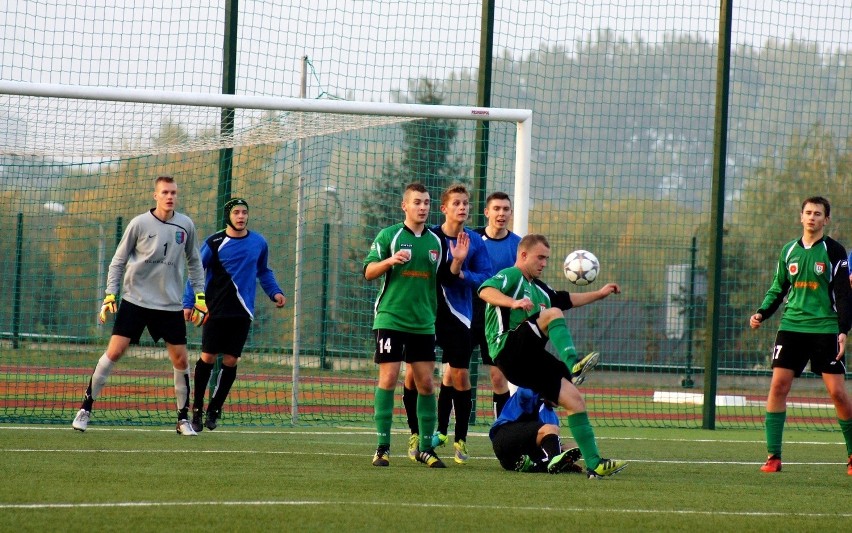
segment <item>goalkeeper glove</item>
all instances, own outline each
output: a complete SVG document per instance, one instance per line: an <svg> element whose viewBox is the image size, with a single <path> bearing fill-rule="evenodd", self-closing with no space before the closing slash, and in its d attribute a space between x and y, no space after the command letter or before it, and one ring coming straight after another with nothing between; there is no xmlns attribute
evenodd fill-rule
<svg viewBox="0 0 852 533"><path fill-rule="evenodd" d="M205 299L204 293L197 293L195 299L195 304L192 310L190 317L191 322L197 327L202 326L207 321L208 315L208 310Z"/></svg>
<svg viewBox="0 0 852 533"><path fill-rule="evenodd" d="M112 314L116 313L117 309L117 305L115 295L111 294L107 294L103 301L102 306L100 312L98 316L99 323L104 324L106 321L107 316L107 312Z"/></svg>

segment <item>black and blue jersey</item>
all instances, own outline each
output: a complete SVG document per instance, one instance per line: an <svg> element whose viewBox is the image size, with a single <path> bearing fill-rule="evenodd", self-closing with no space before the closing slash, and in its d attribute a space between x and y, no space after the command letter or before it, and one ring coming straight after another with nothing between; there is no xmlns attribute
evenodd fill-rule
<svg viewBox="0 0 852 533"><path fill-rule="evenodd" d="M202 264L206 272L206 301L211 317L245 317L254 318L256 287L256 280L259 280L262 289L272 300L276 294L283 292L277 283L273 272L268 266L268 244L262 235L249 231L244 237L229 237L223 229L207 238L200 250ZM187 285L184 295L184 308L193 308L195 295Z"/></svg>

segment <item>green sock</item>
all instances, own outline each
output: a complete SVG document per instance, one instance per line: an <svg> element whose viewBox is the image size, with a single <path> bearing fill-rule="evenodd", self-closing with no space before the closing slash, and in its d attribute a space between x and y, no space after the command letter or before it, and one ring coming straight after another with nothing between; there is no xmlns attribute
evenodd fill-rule
<svg viewBox="0 0 852 533"><path fill-rule="evenodd" d="M390 446L390 439L393 413L394 403L394 390L387 390L377 387L375 391L374 410L374 418L376 426L378 446Z"/></svg>
<svg viewBox="0 0 852 533"><path fill-rule="evenodd" d="M852 456L852 419L848 420L844 420L838 419L839 424L846 444L847 452L847 456Z"/></svg>
<svg viewBox="0 0 852 533"><path fill-rule="evenodd" d="M766 412L765 423L765 429L767 446L767 450L770 455L776 455L781 457L783 431L786 419L786 411L782 412Z"/></svg>
<svg viewBox="0 0 852 533"><path fill-rule="evenodd" d="M577 360L577 354L571 334L567 327L564 318L557 318L548 323L548 336L557 352L559 357L567 366L570 371Z"/></svg>
<svg viewBox="0 0 852 533"><path fill-rule="evenodd" d="M419 394L417 404L417 415L420 432L420 450L428 450L432 449L432 437L435 431L437 416L437 401L434 394L427 395Z"/></svg>
<svg viewBox="0 0 852 533"><path fill-rule="evenodd" d="M596 443L594 432L586 412L576 413L567 417L567 423L570 431L581 452L587 468L592 469L596 468L601 462L601 458Z"/></svg>

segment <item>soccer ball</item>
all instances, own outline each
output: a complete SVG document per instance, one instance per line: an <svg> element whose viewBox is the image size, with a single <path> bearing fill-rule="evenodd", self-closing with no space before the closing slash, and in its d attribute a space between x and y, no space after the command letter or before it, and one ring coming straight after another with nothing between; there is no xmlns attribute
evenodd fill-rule
<svg viewBox="0 0 852 533"><path fill-rule="evenodd" d="M570 253L565 259L563 265L563 270L566 277L569 281L579 286L584 286L593 282L597 277L600 271L600 264L596 256L590 252L585 250L577 250Z"/></svg>

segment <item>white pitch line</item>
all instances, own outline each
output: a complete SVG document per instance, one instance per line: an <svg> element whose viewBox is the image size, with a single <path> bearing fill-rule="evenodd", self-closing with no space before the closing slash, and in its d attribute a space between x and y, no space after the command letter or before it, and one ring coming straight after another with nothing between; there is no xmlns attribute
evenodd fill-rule
<svg viewBox="0 0 852 533"><path fill-rule="evenodd" d="M390 503L385 500L372 502L305 500L270 500L268 501L239 501L155 502L71 503L38 503L0 504L0 509L32 509L37 510L50 509L103 508L177 507L240 506L332 506L336 508L343 506L357 507L370 506L386 506ZM784 517L801 517L800 511L787 512L777 511L710 511L683 509L633 509L596 507L594 512L602 513L674 515L763 517L771 518ZM494 511L493 506L489 505L396 502L391 504L397 507L483 510ZM590 510L585 507L516 506L500 505L500 511L548 512L579 513L589 514ZM852 518L852 513L831 513L809 512L808 518Z"/></svg>
<svg viewBox="0 0 852 533"><path fill-rule="evenodd" d="M74 454L224 454L247 455L281 455L304 456L353 457L359 458L364 457L363 453L315 452L285 451L235 450L202 450L170 449L100 450L55 449L0 448L0 453L51 453ZM689 460L688 463L694 465L743 465L747 466L762 465L764 461L739 461ZM627 462L635 464L682 464L686 462L682 460L664 460L623 458ZM817 466L835 466L846 464L842 462L797 462L785 461L784 465ZM495 461L497 457L489 456L471 458L472 461ZM392 456L393 457L407 457L404 455Z"/></svg>
<svg viewBox="0 0 852 533"><path fill-rule="evenodd" d="M363 430L355 428L345 428L340 431L315 431L307 429L281 429L255 430L236 427L214 433L221 436L249 434L272 435L298 435L302 436L321 435L375 435L375 430ZM704 443L737 444L765 444L765 440L747 440L719 438L665 438L643 437L621 437L603 436L597 435L597 441L639 441L662 442L689 443L700 442ZM129 428L104 426L106 427L90 427L86 432L138 432L147 433L156 432L171 433L175 431L171 428L167 429L144 427ZM0 431L7 430L36 431L61 431L70 432L72 428L65 426L6 426L0 425ZM791 440L785 440L785 445L801 444L806 445L843 445L841 441L834 442ZM488 438L488 432L470 432L468 436ZM404 435L408 436L409 432L405 430L394 430L393 434Z"/></svg>

